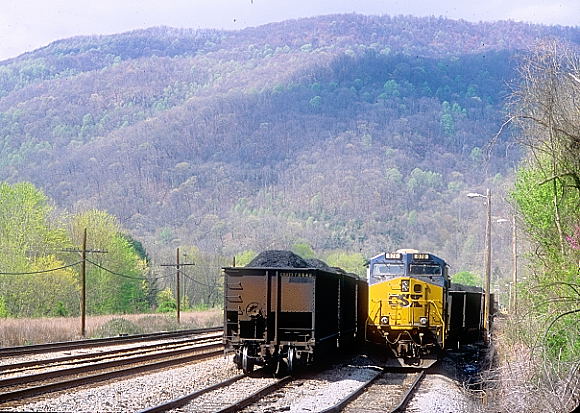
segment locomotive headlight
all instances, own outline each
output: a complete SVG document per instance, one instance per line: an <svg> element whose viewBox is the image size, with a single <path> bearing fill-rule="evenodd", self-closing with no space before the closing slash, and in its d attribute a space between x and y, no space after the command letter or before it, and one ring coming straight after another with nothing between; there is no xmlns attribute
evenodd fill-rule
<svg viewBox="0 0 580 413"><path fill-rule="evenodd" d="M402 280L401 283L401 291L404 292L408 292L409 290L409 280Z"/></svg>
<svg viewBox="0 0 580 413"><path fill-rule="evenodd" d="M419 320L420 324L423 325L427 325L428 321L428 318L426 317L420 317Z"/></svg>
<svg viewBox="0 0 580 413"><path fill-rule="evenodd" d="M382 316L380 319L380 323L384 325L388 325L389 323L389 317L387 316Z"/></svg>

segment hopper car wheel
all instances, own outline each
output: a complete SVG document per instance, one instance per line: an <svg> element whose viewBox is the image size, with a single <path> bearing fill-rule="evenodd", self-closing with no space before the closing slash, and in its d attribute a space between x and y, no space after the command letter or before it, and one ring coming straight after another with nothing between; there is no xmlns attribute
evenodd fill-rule
<svg viewBox="0 0 580 413"><path fill-rule="evenodd" d="M281 358L279 358L276 362L274 374L274 377L282 377L283 375L286 371L287 366L283 359Z"/></svg>
<svg viewBox="0 0 580 413"><path fill-rule="evenodd" d="M289 374L293 374L296 367L296 360L297 356L296 353L296 349L293 347L288 348L287 365L288 372Z"/></svg>
<svg viewBox="0 0 580 413"><path fill-rule="evenodd" d="M242 350L242 361L241 359L242 369L244 373L245 374L249 374L253 372L254 364L248 353L249 353L249 349L248 346L244 346Z"/></svg>

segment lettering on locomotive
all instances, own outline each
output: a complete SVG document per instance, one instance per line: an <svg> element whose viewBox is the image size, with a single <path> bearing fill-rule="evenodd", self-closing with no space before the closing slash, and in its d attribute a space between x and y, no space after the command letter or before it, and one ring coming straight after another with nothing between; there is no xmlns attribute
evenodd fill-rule
<svg viewBox="0 0 580 413"><path fill-rule="evenodd" d="M423 305L418 301L422 299L422 294L389 294L389 305L396 307L423 307Z"/></svg>

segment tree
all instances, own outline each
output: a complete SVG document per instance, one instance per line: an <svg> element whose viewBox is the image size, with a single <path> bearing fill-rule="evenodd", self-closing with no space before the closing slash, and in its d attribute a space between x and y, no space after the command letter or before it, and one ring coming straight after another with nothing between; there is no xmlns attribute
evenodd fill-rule
<svg viewBox="0 0 580 413"><path fill-rule="evenodd" d="M515 320L512 328L518 341L527 344L542 368L534 372L545 383L541 387L548 389L548 396L559 404L551 404L551 408L564 411L577 402L578 370L580 363L580 301L580 250L575 249L574 234L580 223L580 62L577 54L555 43L538 46L524 62L520 69L521 83L513 96L511 119L521 128L520 141L528 151L525 163L519 168L512 196L522 216L532 244L530 280L520 291L523 303L518 307L523 310L523 316Z"/></svg>
<svg viewBox="0 0 580 413"><path fill-rule="evenodd" d="M542 172L542 178L536 184L550 187L552 199L554 224L557 231L560 254L565 256L566 250L564 241L567 224L561 212L561 204L580 197L580 123L578 122L580 110L580 60L578 55L554 43L547 43L539 46L524 63L519 71L523 81L521 87L515 92L512 111L512 118L522 128L521 143L528 149L532 166Z"/></svg>
<svg viewBox="0 0 580 413"><path fill-rule="evenodd" d="M63 314L76 314L78 310L78 281L74 267L62 268L73 262L66 259L62 250L72 245L66 233L55 217L47 196L30 183L19 183L12 185L0 182L0 272L9 273L0 276L0 301L2 309L0 311L3 315L37 317Z"/></svg>
<svg viewBox="0 0 580 413"><path fill-rule="evenodd" d="M305 259L315 258L316 255L310 244L306 242L297 242L292 246L291 251Z"/></svg>
<svg viewBox="0 0 580 413"><path fill-rule="evenodd" d="M2 181L0 185L0 269L6 272L25 272L35 258L71 245L63 228L58 226L52 219L53 208L50 204L47 196L32 184L24 182L11 185Z"/></svg>
<svg viewBox="0 0 580 413"><path fill-rule="evenodd" d="M470 286L482 286L482 281L480 276L476 274L472 273L468 271L461 271L451 276L451 281L454 283Z"/></svg>
<svg viewBox="0 0 580 413"><path fill-rule="evenodd" d="M117 219L104 211L92 210L71 217L71 235L76 245L81 245L82 233L87 228L87 249L92 250L107 251L103 253L88 254L87 275L87 304L88 312L97 314L138 312L147 309L147 287L144 275L147 268L147 260L140 258L144 251L139 251L138 245L129 237L123 233Z"/></svg>

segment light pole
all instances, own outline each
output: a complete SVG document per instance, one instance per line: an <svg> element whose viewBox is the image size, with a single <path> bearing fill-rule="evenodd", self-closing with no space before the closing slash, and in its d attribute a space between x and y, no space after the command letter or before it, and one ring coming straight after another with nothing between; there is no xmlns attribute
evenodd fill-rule
<svg viewBox="0 0 580 413"><path fill-rule="evenodd" d="M477 193L469 193L466 195L470 198L485 198L487 201L487 215L485 239L485 269L484 292L485 296L484 301L484 314L483 319L484 341L486 344L488 343L489 329L490 301L490 289L491 267L491 190L488 188L485 195Z"/></svg>
<svg viewBox="0 0 580 413"><path fill-rule="evenodd" d="M512 280L510 283L510 291L513 286L513 292L510 292L510 296L508 307L509 311L511 315L517 315L517 281L518 277L517 260L517 235L516 218L514 214L512 217ZM501 223L510 221L507 219L501 218L495 221Z"/></svg>

